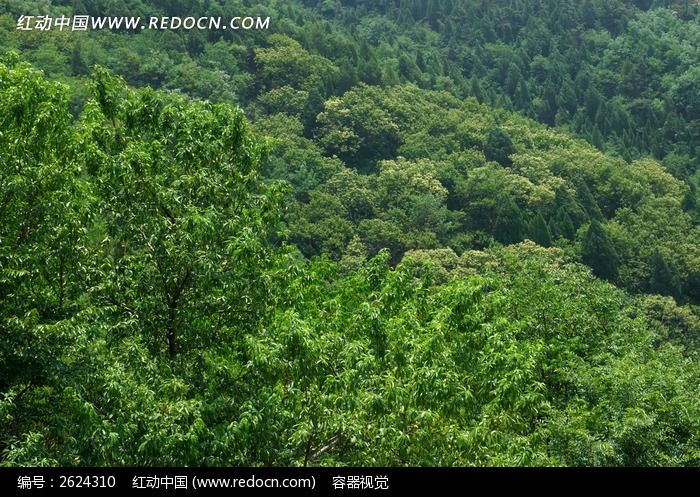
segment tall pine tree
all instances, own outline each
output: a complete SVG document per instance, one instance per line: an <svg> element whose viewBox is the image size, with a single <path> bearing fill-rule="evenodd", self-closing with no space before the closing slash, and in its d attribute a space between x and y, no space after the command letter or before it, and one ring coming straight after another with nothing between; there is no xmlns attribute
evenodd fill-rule
<svg viewBox="0 0 700 497"><path fill-rule="evenodd" d="M569 214L564 207L560 207L551 221L551 233L554 238L563 238L571 241L574 238L576 231L574 224Z"/></svg>
<svg viewBox="0 0 700 497"><path fill-rule="evenodd" d="M504 195L500 200L494 230L494 238L505 245L517 243L523 240L524 235L526 231L526 226L522 211L511 197Z"/></svg>
<svg viewBox="0 0 700 497"><path fill-rule="evenodd" d="M661 253L656 249L652 257L650 265L652 272L649 284L649 292L673 297L679 301L681 297L681 291L679 279L677 273L669 266Z"/></svg>
<svg viewBox="0 0 700 497"><path fill-rule="evenodd" d="M500 128L494 128L489 133L484 148L484 153L487 160L497 162L505 167L509 167L513 164L510 156L517 152L510 137L505 131Z"/></svg>
<svg viewBox="0 0 700 497"><path fill-rule="evenodd" d="M616 279L618 275L619 257L613 245L600 222L594 219L591 223L584 237L582 247L582 261L591 268L596 276L611 281Z"/></svg>
<svg viewBox="0 0 700 497"><path fill-rule="evenodd" d="M552 244L552 237L548 226L541 213L539 211L536 216L531 220L529 228L529 233L532 240L539 245L545 247L550 247Z"/></svg>

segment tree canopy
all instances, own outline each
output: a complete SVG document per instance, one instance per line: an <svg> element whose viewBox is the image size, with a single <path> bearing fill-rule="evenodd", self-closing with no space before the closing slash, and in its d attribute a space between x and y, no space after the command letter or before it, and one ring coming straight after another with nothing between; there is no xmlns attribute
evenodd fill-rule
<svg viewBox="0 0 700 497"><path fill-rule="evenodd" d="M256 466L260 465L419 466L698 466L700 450L700 212L698 208L698 5L682 1L553 1L514 2L266 0L256 3L256 15L272 17L270 30L27 32L15 29L16 16L28 13L21 2L5 2L0 24L0 224L0 466ZM202 2L36 2L37 13L112 15L239 15L248 2Z"/></svg>

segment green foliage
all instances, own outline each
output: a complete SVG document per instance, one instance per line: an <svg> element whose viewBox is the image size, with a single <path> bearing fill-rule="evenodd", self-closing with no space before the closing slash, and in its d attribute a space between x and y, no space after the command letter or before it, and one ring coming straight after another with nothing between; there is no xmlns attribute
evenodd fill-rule
<svg viewBox="0 0 700 497"><path fill-rule="evenodd" d="M82 141L92 144L83 151L101 200L98 207L101 230L101 282L95 290L103 302L114 309L114 328L121 332L137 321L148 342L156 345L166 341L171 359L181 348L206 346L257 321L268 291L255 282L257 272L265 267L267 256L264 242L275 222L272 190L259 182L259 170L265 146L254 140L247 128L242 112L223 104L193 103L176 96L166 96L147 89L138 91L129 90L117 79L100 70L94 75L98 101L88 101L80 124Z"/></svg>
<svg viewBox="0 0 700 497"><path fill-rule="evenodd" d="M329 155L336 155L346 162L353 162L362 170L371 170L376 164L380 160L394 157L400 144L398 127L384 110L377 106L372 96L373 90L362 87L345 94L342 100L332 99L326 101L324 112L318 115L319 141Z"/></svg>
<svg viewBox="0 0 700 497"><path fill-rule="evenodd" d="M71 338L64 325L78 306L77 302L84 289L87 224L91 216L91 194L89 186L82 181L82 166L75 158L77 139L67 130L70 122L65 87L45 81L41 74L11 57L0 65L0 147L3 151L0 157L0 301L0 390L18 395L37 384L42 384L57 373L52 357L59 357Z"/></svg>
<svg viewBox="0 0 700 497"><path fill-rule="evenodd" d="M651 260L650 264L652 273L649 285L650 293L669 296L680 299L681 295L680 285L677 274L673 271L669 267L661 253L657 250Z"/></svg>
<svg viewBox="0 0 700 497"><path fill-rule="evenodd" d="M489 131L486 142L484 146L484 154L487 160L498 162L500 164L505 167L509 167L513 164L511 157L516 151L510 136L501 129L497 128Z"/></svg>
<svg viewBox="0 0 700 497"><path fill-rule="evenodd" d="M593 220L586 231L582 243L582 261L589 266L598 277L608 280L613 281L618 277L618 266L619 264L618 255L615 249L601 224L597 221Z"/></svg>
<svg viewBox="0 0 700 497"><path fill-rule="evenodd" d="M550 232L554 238L563 238L571 241L575 235L575 229L574 224L568 212L561 206L556 213L556 217L550 222Z"/></svg>
<svg viewBox="0 0 700 497"><path fill-rule="evenodd" d="M259 465L570 465L697 466L700 461L699 343L700 259L698 212L697 7L688 2L542 2L366 1L263 1L255 8L277 20L270 32L20 32L12 16L29 13L19 2L6 2L0 21L0 47L17 50L47 76L7 54L0 65L0 465L250 466ZM151 15L240 15L240 2L206 5L129 0L85 2L86 13L122 16L121 8ZM33 11L72 14L76 4L37 2Z"/></svg>
<svg viewBox="0 0 700 497"><path fill-rule="evenodd" d="M502 197L499 203L496 220L494 228L494 237L500 242L506 245L517 243L523 240L526 232L526 226L522 211L511 197Z"/></svg>
<svg viewBox="0 0 700 497"><path fill-rule="evenodd" d="M552 245L552 237L548 226L541 213L539 211L530 223L529 230L530 236L533 241L539 245L544 247L548 247Z"/></svg>
<svg viewBox="0 0 700 497"><path fill-rule="evenodd" d="M298 42L288 37L281 35L272 35L267 40L270 46L266 48L259 48L255 50L255 60L260 69L258 74L260 87L266 90L287 85L293 87L307 90L320 84L331 84L340 72L331 62L323 57L312 54L302 48Z"/></svg>

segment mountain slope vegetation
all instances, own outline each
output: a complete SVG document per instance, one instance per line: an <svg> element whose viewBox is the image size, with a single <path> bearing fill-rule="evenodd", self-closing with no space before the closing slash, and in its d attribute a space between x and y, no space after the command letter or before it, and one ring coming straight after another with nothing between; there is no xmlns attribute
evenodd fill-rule
<svg viewBox="0 0 700 497"><path fill-rule="evenodd" d="M685 1L583 2L330 1L200 2L82 2L1 2L0 118L0 465L185 465L696 466L700 452L700 309L700 211L697 203L696 94L698 7ZM271 31L20 32L15 29L16 15L43 13L116 15L270 15Z"/></svg>

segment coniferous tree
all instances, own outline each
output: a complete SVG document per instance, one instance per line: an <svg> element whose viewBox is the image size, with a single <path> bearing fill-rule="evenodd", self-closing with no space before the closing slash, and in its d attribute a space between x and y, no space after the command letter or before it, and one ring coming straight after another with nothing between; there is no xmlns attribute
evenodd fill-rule
<svg viewBox="0 0 700 497"><path fill-rule="evenodd" d="M597 113L601 104L602 97L598 91L594 87L589 87L585 94L584 100L585 110L589 119L593 120Z"/></svg>
<svg viewBox="0 0 700 497"><path fill-rule="evenodd" d="M687 212L695 211L697 207L697 188L693 182L689 182L689 189L684 196L682 203L682 208Z"/></svg>
<svg viewBox="0 0 700 497"><path fill-rule="evenodd" d="M528 87L527 83L523 78L519 83L514 95L513 102L516 108L529 112L531 109L532 99Z"/></svg>
<svg viewBox="0 0 700 497"><path fill-rule="evenodd" d="M581 205L590 219L601 221L603 220L603 215L585 180L581 178L575 182L578 195Z"/></svg>
<svg viewBox="0 0 700 497"><path fill-rule="evenodd" d="M512 62L508 67L504 84L505 91L511 96L514 96L519 84L523 79L522 73L517 65Z"/></svg>
<svg viewBox="0 0 700 497"><path fill-rule="evenodd" d="M405 54L403 54L399 59L399 63L398 68L399 74L408 81L420 81L421 75L421 71L411 57Z"/></svg>
<svg viewBox="0 0 700 497"><path fill-rule="evenodd" d="M582 225L590 219L583 206L572 195L565 187L559 187L555 193L555 201L554 205L555 209L555 220L561 225L563 213L567 214L566 215L572 223L574 232ZM589 199L589 201L594 202L594 199Z"/></svg>
<svg viewBox="0 0 700 497"><path fill-rule="evenodd" d="M544 100L546 103L546 111L542 117L543 122L551 126L555 126L555 117L557 110L557 96L558 92L555 83L548 79L544 87Z"/></svg>
<svg viewBox="0 0 700 497"><path fill-rule="evenodd" d="M360 80L370 85L379 85L382 81L382 71L375 55L370 46L365 41L360 47L360 57L358 65L358 76Z"/></svg>
<svg viewBox="0 0 700 497"><path fill-rule="evenodd" d="M679 279L677 273L669 266L661 253L656 249L652 257L650 265L652 272L649 284L649 288L650 292L662 295L671 296L678 300L681 298L681 291Z"/></svg>
<svg viewBox="0 0 700 497"><path fill-rule="evenodd" d="M576 112L578 103L573 85L569 77L567 77L564 81L558 95L557 100L558 105L568 111L568 113L573 115Z"/></svg>
<svg viewBox="0 0 700 497"><path fill-rule="evenodd" d="M334 90L338 93L343 93L349 90L358 83L358 78L357 67L349 59L343 59L339 65L340 74L334 86Z"/></svg>
<svg viewBox="0 0 700 497"><path fill-rule="evenodd" d="M523 240L524 235L526 231L526 226L522 211L511 197L504 195L500 200L494 230L494 238L505 245L517 243Z"/></svg>
<svg viewBox="0 0 700 497"><path fill-rule="evenodd" d="M487 160L496 162L505 167L510 167L513 163L510 156L517 152L510 137L505 131L500 128L495 128L490 131L484 148L484 153Z"/></svg>
<svg viewBox="0 0 700 497"><path fill-rule="evenodd" d="M569 214L564 207L560 207L557 211L551 223L551 233L554 238L564 238L570 240L574 238L576 230L573 222Z"/></svg>
<svg viewBox="0 0 700 497"><path fill-rule="evenodd" d="M416 55L416 65L421 72L428 72L428 66L422 51L418 51Z"/></svg>
<svg viewBox="0 0 700 497"><path fill-rule="evenodd" d="M687 298L689 302L695 305L700 305L700 270L696 270L690 272L686 278L682 287L683 291L683 295Z"/></svg>
<svg viewBox="0 0 700 497"><path fill-rule="evenodd" d="M597 125L593 127L590 139L590 143L603 152L605 149L605 145L603 137Z"/></svg>
<svg viewBox="0 0 700 497"><path fill-rule="evenodd" d="M342 270L348 273L358 271L366 261L367 257L367 250L358 235L354 235L344 250L340 263Z"/></svg>
<svg viewBox="0 0 700 497"><path fill-rule="evenodd" d="M324 103L324 99L317 87L313 87L309 92L303 111L304 127L304 132L305 136L310 137L313 133L316 123L316 116L323 111Z"/></svg>
<svg viewBox="0 0 700 497"><path fill-rule="evenodd" d="M584 237L582 247L582 261L591 268L596 276L611 281L616 279L618 275L619 257L613 245L600 222L594 219L591 223Z"/></svg>
<svg viewBox="0 0 700 497"><path fill-rule="evenodd" d="M478 78L474 74L470 81L470 92L472 96L474 96L479 103L483 103L485 101L486 97L483 89Z"/></svg>
<svg viewBox="0 0 700 497"><path fill-rule="evenodd" d="M385 71L383 72L381 81L382 85L387 86L392 86L399 85L401 82L400 78L396 71L391 67L387 67Z"/></svg>
<svg viewBox="0 0 700 497"><path fill-rule="evenodd" d="M552 237L548 226L541 213L542 212L538 212L531 222L529 228L529 232L531 239L539 245L545 247L550 247L552 244Z"/></svg>
<svg viewBox="0 0 700 497"><path fill-rule="evenodd" d="M71 69L72 74L76 76L87 74L88 70L88 67L83 56L81 42L76 42L71 53L70 61Z"/></svg>

